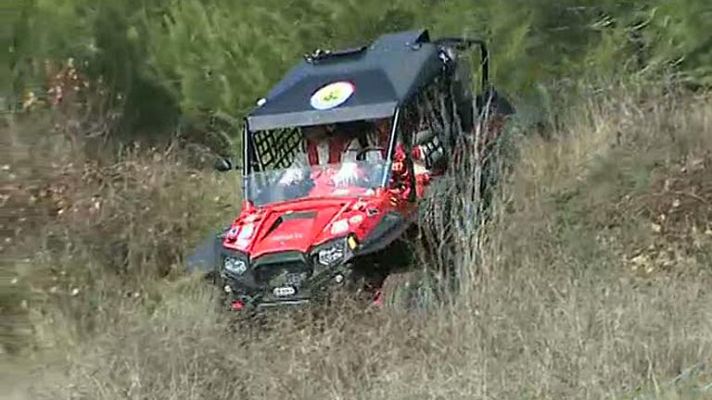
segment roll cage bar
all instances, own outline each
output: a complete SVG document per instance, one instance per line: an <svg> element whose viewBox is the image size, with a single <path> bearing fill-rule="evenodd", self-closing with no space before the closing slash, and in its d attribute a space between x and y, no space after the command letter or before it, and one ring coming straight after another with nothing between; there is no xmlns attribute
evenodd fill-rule
<svg viewBox="0 0 712 400"><path fill-rule="evenodd" d="M487 90L489 86L489 52L485 41L480 39L471 39L455 37L444 37L435 40L432 42L438 45L450 46L462 51L469 50L472 46L476 45L480 48L481 58L482 73L481 80L482 90L483 92Z"/></svg>

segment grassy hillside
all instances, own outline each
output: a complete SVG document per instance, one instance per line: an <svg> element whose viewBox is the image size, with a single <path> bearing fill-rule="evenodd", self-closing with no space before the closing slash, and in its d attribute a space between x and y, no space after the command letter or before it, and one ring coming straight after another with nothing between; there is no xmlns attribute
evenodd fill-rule
<svg viewBox="0 0 712 400"><path fill-rule="evenodd" d="M2 31L9 33L9 88L0 95L4 107L0 131L0 392L21 399L226 398L489 399L704 399L712 397L712 100L709 93L712 59L712 7L707 0L504 1L426 0L368 1L284 0L244 1L24 0L13 3ZM182 271L185 256L203 238L235 215L240 195L237 177L207 171L215 151L229 153L236 120L307 50L363 43L383 32L422 26L436 35L480 36L491 42L495 83L513 98L520 113L508 136L510 163L503 167L491 222L477 231L463 206L457 253L448 255L465 277L454 302L413 313L361 309L347 303L334 310L314 310L279 316L256 326L215 313L211 289ZM421 266L438 267L444 256L438 252Z"/></svg>
<svg viewBox="0 0 712 400"><path fill-rule="evenodd" d="M528 134L517 138L517 161L501 189L494 223L486 229L474 267L485 272L466 284L471 289L453 305L421 314L359 310L346 304L340 311L283 316L257 327L226 320L213 312L210 291L194 279L171 272L182 252L213 224L235 211L224 203L236 184L177 162L179 152L128 153L103 165L83 165L55 143L52 154L40 152L44 145L22 134L37 122L13 121L3 131L12 141L13 164L2 173L14 175L8 201L29 201L22 215L42 217L39 221L16 219L11 226L24 229L17 239L27 258L11 260L4 271L2 308L15 316L3 323L3 346L17 362L44 365L31 380L35 398L117 399L122 398L400 398L626 398L701 399L710 394L712 347L712 269L712 224L712 98L673 90L626 88L596 90L562 116L560 129L548 139Z"/></svg>

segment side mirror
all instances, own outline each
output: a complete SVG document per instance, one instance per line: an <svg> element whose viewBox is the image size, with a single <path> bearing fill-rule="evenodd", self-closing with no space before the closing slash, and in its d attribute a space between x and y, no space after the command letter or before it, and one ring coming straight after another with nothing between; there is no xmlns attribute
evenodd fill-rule
<svg viewBox="0 0 712 400"><path fill-rule="evenodd" d="M233 165L231 161L229 159L223 158L219 158L221 159L216 160L214 165L214 169L220 172L224 172L229 171L233 169Z"/></svg>

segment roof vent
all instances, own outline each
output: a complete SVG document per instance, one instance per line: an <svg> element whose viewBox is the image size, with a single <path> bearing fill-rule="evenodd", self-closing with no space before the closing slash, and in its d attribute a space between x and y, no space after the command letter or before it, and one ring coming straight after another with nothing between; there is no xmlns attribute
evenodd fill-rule
<svg viewBox="0 0 712 400"><path fill-rule="evenodd" d="M416 38L415 43L425 43L430 42L430 37L429 33L427 29L422 29L419 33Z"/></svg>
<svg viewBox="0 0 712 400"><path fill-rule="evenodd" d="M322 61L330 60L338 58L351 56L359 54L363 52L367 49L367 46L361 46L359 47L333 51L332 50L316 49L313 53L304 55L305 60L310 63L318 63Z"/></svg>

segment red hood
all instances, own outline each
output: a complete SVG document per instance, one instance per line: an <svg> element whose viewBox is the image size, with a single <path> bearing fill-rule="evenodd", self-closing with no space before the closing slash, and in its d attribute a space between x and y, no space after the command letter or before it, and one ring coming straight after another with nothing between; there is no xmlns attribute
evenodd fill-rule
<svg viewBox="0 0 712 400"><path fill-rule="evenodd" d="M258 257L264 254L279 251L296 251L305 252L314 246L333 238L345 236L349 232L359 232L364 219L366 203L352 198L339 198L337 199L311 199L277 204L246 212L234 222L223 244L227 248L235 249L249 253L251 257Z"/></svg>

